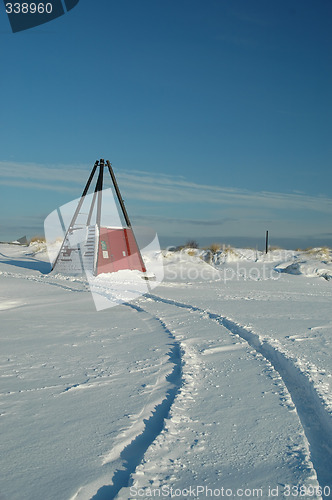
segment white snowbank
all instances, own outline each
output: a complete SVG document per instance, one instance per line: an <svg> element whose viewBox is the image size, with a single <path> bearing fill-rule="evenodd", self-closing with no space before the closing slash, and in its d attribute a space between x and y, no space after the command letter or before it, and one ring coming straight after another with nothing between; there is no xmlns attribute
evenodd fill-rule
<svg viewBox="0 0 332 500"><path fill-rule="evenodd" d="M0 457L0 467L3 473L0 489L4 498L29 500L128 498L150 498L148 488L186 488L202 485L215 489L224 487L235 497L240 488L262 488L262 498L270 498L269 487L280 493L274 497L283 498L286 484L307 488L309 498L321 500L322 496L314 487L331 485L332 413L332 347L331 286L324 279L303 279L286 271L264 276L262 270L286 269L295 262L330 269L329 254L321 250L313 252L296 252L284 257L275 251L267 255L243 248L217 255L216 262L206 263L203 250L163 253L167 279L154 290L128 303L96 313L86 277L73 277L43 273L48 255L33 245L28 256L22 247L2 245L0 249L0 381L0 422L3 448ZM106 298L113 294L110 280L118 280L125 293L131 292L130 276L139 272L121 272L95 278L96 293ZM235 270L232 280L220 281L212 277L224 270ZM182 268L192 271L181 276ZM192 498L206 498L203 493Z"/></svg>
<svg viewBox="0 0 332 500"><path fill-rule="evenodd" d="M327 280L332 279L332 250L325 247L294 251L294 250L277 249L271 250L267 253L252 249L226 247L215 252L208 250L204 250L185 248L179 251L164 251L163 254L166 265L174 264L189 265L198 264L204 262L212 266L216 269L220 269L227 264L238 263L275 263L274 271L297 275L303 274L308 277L321 277Z"/></svg>
<svg viewBox="0 0 332 500"><path fill-rule="evenodd" d="M327 280L332 279L332 267L331 250L327 248L315 248L302 252L298 252L294 255L294 259L291 261L282 262L275 267L276 271L297 275L304 275L308 277L321 277Z"/></svg>

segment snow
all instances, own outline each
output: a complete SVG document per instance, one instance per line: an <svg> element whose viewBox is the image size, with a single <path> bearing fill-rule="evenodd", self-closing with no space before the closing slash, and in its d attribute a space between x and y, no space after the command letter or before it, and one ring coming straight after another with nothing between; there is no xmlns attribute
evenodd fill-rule
<svg viewBox="0 0 332 500"><path fill-rule="evenodd" d="M0 244L0 313L1 317L0 352L1 500L86 500L154 498L286 497L291 487L292 496L304 498L328 498L332 482L332 381L331 252L327 248L302 251L271 250L268 254L249 249L223 249L213 254L205 250L186 249L181 252L163 251L165 280L155 288L129 302L97 312L86 278L51 273L45 244L36 242L28 247ZM96 278L98 293L107 297L114 292L106 275ZM126 287L131 277L126 270L111 277ZM148 255L151 262L161 255Z"/></svg>

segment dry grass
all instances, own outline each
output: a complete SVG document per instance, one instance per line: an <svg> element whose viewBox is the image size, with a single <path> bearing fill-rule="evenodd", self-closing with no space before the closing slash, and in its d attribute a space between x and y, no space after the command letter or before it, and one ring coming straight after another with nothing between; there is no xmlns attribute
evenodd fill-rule
<svg viewBox="0 0 332 500"><path fill-rule="evenodd" d="M195 240L190 240L186 242L185 247L189 248L198 249L199 245L198 244Z"/></svg>
<svg viewBox="0 0 332 500"><path fill-rule="evenodd" d="M220 251L221 247L221 245L217 243L212 243L208 248L212 253L216 253L216 252Z"/></svg>
<svg viewBox="0 0 332 500"><path fill-rule="evenodd" d="M229 246L223 249L223 253L227 255L232 255L237 256L238 254L234 249L233 247Z"/></svg>
<svg viewBox="0 0 332 500"><path fill-rule="evenodd" d="M33 236L30 240L30 243L38 242L43 243L47 242L46 241L45 237L36 235L37 236Z"/></svg>
<svg viewBox="0 0 332 500"><path fill-rule="evenodd" d="M222 250L222 256L223 254L224 258L235 257L239 257L239 255L234 248L229 245L227 246L223 245Z"/></svg>
<svg viewBox="0 0 332 500"><path fill-rule="evenodd" d="M305 250L305 251L309 256L318 258L325 261L330 262L331 260L330 250L328 247L324 246L325 247L318 248L314 248L310 247L306 249Z"/></svg>
<svg viewBox="0 0 332 500"><path fill-rule="evenodd" d="M272 246L269 246L268 249L270 251L282 250L282 248L280 246L276 245Z"/></svg>

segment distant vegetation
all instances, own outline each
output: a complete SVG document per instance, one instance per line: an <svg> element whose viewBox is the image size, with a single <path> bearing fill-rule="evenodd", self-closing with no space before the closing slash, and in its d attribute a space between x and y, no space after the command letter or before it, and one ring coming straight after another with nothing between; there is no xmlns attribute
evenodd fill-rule
<svg viewBox="0 0 332 500"><path fill-rule="evenodd" d="M209 250L213 253L215 253L221 250L221 244L216 243L212 243L208 248L208 250Z"/></svg>
<svg viewBox="0 0 332 500"><path fill-rule="evenodd" d="M43 236L36 235L31 238L29 242L30 244L36 242L45 243L46 241L45 237Z"/></svg>
<svg viewBox="0 0 332 500"><path fill-rule="evenodd" d="M197 249L199 248L199 244L194 240L190 240L186 242L185 247L188 248Z"/></svg>

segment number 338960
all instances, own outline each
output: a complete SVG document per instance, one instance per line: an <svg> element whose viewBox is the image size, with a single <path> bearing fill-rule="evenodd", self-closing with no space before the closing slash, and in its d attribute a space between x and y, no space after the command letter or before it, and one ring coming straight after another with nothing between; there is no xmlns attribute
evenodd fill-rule
<svg viewBox="0 0 332 500"><path fill-rule="evenodd" d="M33 14L37 13L41 14L45 13L50 14L52 11L52 3L21 3L23 4L17 3L6 3L6 10L7 14L21 14L19 13L26 14L28 13Z"/></svg>

